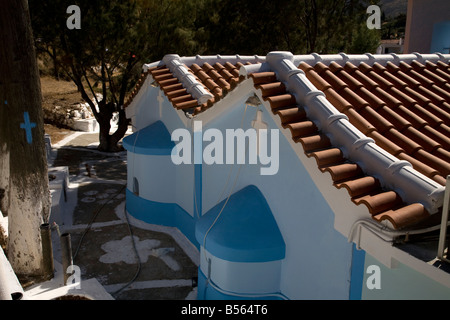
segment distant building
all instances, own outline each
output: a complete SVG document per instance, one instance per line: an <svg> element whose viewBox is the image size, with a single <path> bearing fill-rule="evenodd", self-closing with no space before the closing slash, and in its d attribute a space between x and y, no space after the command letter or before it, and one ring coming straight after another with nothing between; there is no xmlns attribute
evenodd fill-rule
<svg viewBox="0 0 450 320"><path fill-rule="evenodd" d="M407 21L406 28L404 53L411 53L415 52L426 53L436 53L434 52L446 53L450 53L450 1L446 0L409 0L408 4Z"/></svg>
<svg viewBox="0 0 450 320"><path fill-rule="evenodd" d="M404 49L404 39L400 38L402 39L391 39L381 40L380 45L377 49L376 54L386 54L391 53L402 54Z"/></svg>

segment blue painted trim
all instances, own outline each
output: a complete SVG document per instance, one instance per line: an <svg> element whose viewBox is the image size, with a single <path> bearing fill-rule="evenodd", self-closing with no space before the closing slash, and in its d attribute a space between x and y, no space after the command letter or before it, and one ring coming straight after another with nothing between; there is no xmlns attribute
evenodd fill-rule
<svg viewBox="0 0 450 320"><path fill-rule="evenodd" d="M134 193L127 188L126 193L126 204L128 213L135 218L150 224L160 225L178 228L199 250L199 245L196 240L195 235L195 219L177 204L169 203L161 203L144 199L135 195Z"/></svg>
<svg viewBox="0 0 450 320"><path fill-rule="evenodd" d="M195 234L197 240L202 246L207 233L205 248L213 255L224 260L236 262L264 262L280 260L285 257L285 243L276 222L268 205L264 197L257 187L250 185L233 194L228 201L224 208L225 200L224 200L210 210L197 221ZM219 214L221 215L213 226L213 224Z"/></svg>
<svg viewBox="0 0 450 320"><path fill-rule="evenodd" d="M160 121L158 121L144 128L123 139L123 147L127 150L136 154L151 155L171 155L172 150L175 146L175 143L171 140L171 136L165 125Z"/></svg>
<svg viewBox="0 0 450 320"><path fill-rule="evenodd" d="M194 200L194 206L193 210L195 219L199 219L202 215L202 164L196 164L195 166L194 164L195 178L194 176L195 181Z"/></svg>
<svg viewBox="0 0 450 320"><path fill-rule="evenodd" d="M349 300L361 300L362 296L363 283L364 277L365 255L365 251L357 249L355 244L353 244L352 251L351 279L350 286L350 293Z"/></svg>
<svg viewBox="0 0 450 320"><path fill-rule="evenodd" d="M239 293L233 294L226 294L217 290L213 287L207 283L207 279L199 267L198 276L198 281L197 300L284 300L280 297L272 296L265 296L251 297L239 296Z"/></svg>

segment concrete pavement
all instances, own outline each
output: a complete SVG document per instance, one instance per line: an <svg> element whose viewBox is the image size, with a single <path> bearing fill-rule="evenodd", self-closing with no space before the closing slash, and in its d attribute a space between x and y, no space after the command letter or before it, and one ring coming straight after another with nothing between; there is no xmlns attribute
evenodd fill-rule
<svg viewBox="0 0 450 320"><path fill-rule="evenodd" d="M68 171L68 182L64 198L62 190L57 197L59 200L50 218L49 224L57 223L60 233L70 233L74 266L78 266L81 273L81 295L95 297L83 292L83 281L96 281L104 295L97 295L97 299L110 298L121 300L173 300L196 299L195 279L197 275L199 252L177 229L146 224L133 218L125 213L126 165L126 151L112 154L100 152L95 149L98 139L98 133L83 133L77 132L52 147L49 170ZM55 228L52 232L54 259L57 267L61 262L60 240ZM29 290L39 297L36 293L40 290L36 286ZM62 273L58 272L56 277L62 277ZM75 288L70 294L77 294Z"/></svg>

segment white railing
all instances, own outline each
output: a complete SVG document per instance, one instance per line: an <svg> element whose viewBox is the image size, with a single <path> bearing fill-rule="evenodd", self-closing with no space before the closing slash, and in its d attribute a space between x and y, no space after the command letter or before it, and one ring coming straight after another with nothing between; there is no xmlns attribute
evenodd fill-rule
<svg viewBox="0 0 450 320"><path fill-rule="evenodd" d="M439 241L437 257L441 260L448 262L450 262L450 255L449 248L447 248L447 254L445 259L444 256L446 244L447 229L449 217L450 190L450 174L446 180L446 185L443 204L442 215L441 227Z"/></svg>

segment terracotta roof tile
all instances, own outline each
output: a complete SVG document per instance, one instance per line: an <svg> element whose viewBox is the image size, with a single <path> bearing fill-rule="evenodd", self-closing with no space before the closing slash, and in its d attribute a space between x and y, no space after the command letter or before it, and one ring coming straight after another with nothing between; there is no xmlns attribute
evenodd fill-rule
<svg viewBox="0 0 450 320"><path fill-rule="evenodd" d="M342 163L344 164L340 164L332 166L327 167L325 170L329 172L331 175L334 182L338 182L362 176L363 172L361 168L356 164L352 163Z"/></svg>
<svg viewBox="0 0 450 320"><path fill-rule="evenodd" d="M285 85L281 82L272 82L274 83L263 84L256 87L262 91L262 95L264 99L270 96L281 94L286 91L286 89Z"/></svg>
<svg viewBox="0 0 450 320"><path fill-rule="evenodd" d="M410 109L404 106L405 105L399 105L395 110L396 113L411 123L414 127L418 128L422 128L426 126L429 126L427 121L422 118L415 113Z"/></svg>
<svg viewBox="0 0 450 320"><path fill-rule="evenodd" d="M383 134L394 143L395 143L399 146L404 149L406 153L413 155L416 152L421 149L421 146L417 143L400 132L394 128L391 128L391 129L385 132L379 132Z"/></svg>
<svg viewBox="0 0 450 320"><path fill-rule="evenodd" d="M406 129L413 125L412 124L398 113L394 109L387 106L385 106L378 109L379 114L385 118L385 119L391 123L401 132Z"/></svg>
<svg viewBox="0 0 450 320"><path fill-rule="evenodd" d="M348 85L343 81L336 76L334 74L326 65L320 62L313 66L317 73L321 76L333 87L335 91L339 92L346 88L348 88Z"/></svg>
<svg viewBox="0 0 450 320"><path fill-rule="evenodd" d="M362 73L379 85L383 90L389 91L390 88L394 87L394 84L386 79L386 78L382 76L375 71L376 66L382 66L377 63L376 62L373 68L365 63L364 62L359 65L359 67Z"/></svg>
<svg viewBox="0 0 450 320"><path fill-rule="evenodd" d="M394 125L388 121L375 110L372 107L368 106L363 108L360 111L361 115L376 127L377 131L378 131L383 134L390 130L390 129L394 128Z"/></svg>
<svg viewBox="0 0 450 320"><path fill-rule="evenodd" d="M362 132L366 135L370 135L370 133L377 130L377 128L369 121L362 115L355 110L354 108L349 108L345 113L348 117L351 123Z"/></svg>
<svg viewBox="0 0 450 320"><path fill-rule="evenodd" d="M365 88L370 91L376 90L379 86L379 84L366 75L354 65L351 63L347 63L344 67L344 69L362 84L364 88Z"/></svg>
<svg viewBox="0 0 450 320"><path fill-rule="evenodd" d="M327 170L323 167L328 167L334 165L339 164L344 162L344 157L342 151L338 148L332 148L328 149L312 152L308 155L315 158L319 167L323 170Z"/></svg>
<svg viewBox="0 0 450 320"><path fill-rule="evenodd" d="M353 108L353 104L351 103L347 100L341 95L337 93L334 89L330 88L324 92L327 98L340 112L345 113L348 109ZM319 90L321 90L320 87Z"/></svg>
<svg viewBox="0 0 450 320"><path fill-rule="evenodd" d="M183 89L176 90L170 91L167 93L167 97L172 101L175 98L186 95L187 94L187 90L183 88Z"/></svg>
<svg viewBox="0 0 450 320"><path fill-rule="evenodd" d="M404 106L408 108L409 108L418 102L409 96L405 93L402 90L406 89L404 88L391 87L388 92L394 97L399 100L402 104Z"/></svg>
<svg viewBox="0 0 450 320"><path fill-rule="evenodd" d="M383 212L391 209L394 207L399 207L403 202L400 196L396 192L392 191L386 191L388 192L377 193L373 195L365 195L361 197L357 198L353 200L357 205L363 203L369 208L369 212L373 215L376 215Z"/></svg>
<svg viewBox="0 0 450 320"><path fill-rule="evenodd" d="M415 203L397 209L389 210L374 216L374 219L380 222L385 220L389 220L396 229L400 228L407 225L413 225L428 218L429 216L422 204Z"/></svg>
<svg viewBox="0 0 450 320"><path fill-rule="evenodd" d="M442 147L448 150L450 149L450 136L447 136L443 134L435 129L429 126L424 126L420 128L416 127L414 127L426 135L430 137L442 145Z"/></svg>
<svg viewBox="0 0 450 320"><path fill-rule="evenodd" d="M302 121L306 119L306 113L304 109L296 106L292 106L294 107L289 107L284 109L280 109L275 112L280 116L283 127L284 126L294 122L298 122Z"/></svg>
<svg viewBox="0 0 450 320"><path fill-rule="evenodd" d="M351 103L352 107L356 109L357 110L363 109L365 107L370 107L370 104L360 96L350 89L349 88L345 88L338 93L340 93L344 99Z"/></svg>
<svg viewBox="0 0 450 320"><path fill-rule="evenodd" d="M403 148L400 147L389 139L384 135L377 131L372 131L374 132L370 132L368 136L374 139L377 144L378 145L387 151L395 156L397 156L400 154L405 152Z"/></svg>
<svg viewBox="0 0 450 320"><path fill-rule="evenodd" d="M406 128L403 132L406 136L417 142L422 148L431 153L433 153L439 149L442 149L442 145L431 138L425 135L419 131L415 128L410 126Z"/></svg>
<svg viewBox="0 0 450 320"><path fill-rule="evenodd" d="M440 69L437 65L437 64L427 61L425 65L426 70L423 71L427 73L428 74L430 73L446 81L448 86L450 79L450 74L447 73Z"/></svg>
<svg viewBox="0 0 450 320"><path fill-rule="evenodd" d="M266 98L269 102L273 110L289 106L296 105L296 100L294 96L290 94L280 94L282 95L278 95L267 97Z"/></svg>
<svg viewBox="0 0 450 320"><path fill-rule="evenodd" d="M417 159L439 171L441 175L445 177L450 174L450 163L445 161L422 149L417 150L414 154L413 154Z"/></svg>
<svg viewBox="0 0 450 320"><path fill-rule="evenodd" d="M278 82L275 72L261 72L259 73L253 73L249 76L253 79L255 85L271 83L272 82Z"/></svg>
<svg viewBox="0 0 450 320"><path fill-rule="evenodd" d="M322 134L315 134L317 135L313 135L299 138L298 141L301 142L306 153L311 152L316 150L320 150L329 148L331 145L331 143L328 137Z"/></svg>
<svg viewBox="0 0 450 320"><path fill-rule="evenodd" d="M372 176L367 176L356 179L354 179L339 183L335 184L339 188L345 187L349 193L352 198L358 197L372 193L381 189L381 186L379 180Z"/></svg>
<svg viewBox="0 0 450 320"><path fill-rule="evenodd" d="M288 124L287 126L291 131L292 136L294 140L299 138L302 137L313 134L317 132L317 128L313 122L308 120L304 121L298 122Z"/></svg>

